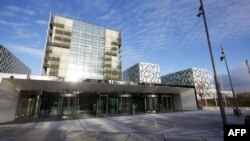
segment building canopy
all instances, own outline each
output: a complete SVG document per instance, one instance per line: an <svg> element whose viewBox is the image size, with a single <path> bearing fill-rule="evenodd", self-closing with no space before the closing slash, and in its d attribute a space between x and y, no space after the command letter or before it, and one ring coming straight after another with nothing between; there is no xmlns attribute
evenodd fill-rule
<svg viewBox="0 0 250 141"><path fill-rule="evenodd" d="M46 91L50 92L71 91L91 92L108 93L118 92L131 93L167 93L178 94L183 92L194 88L190 87L190 88L186 87L164 86L154 86L138 85L118 84L101 83L87 82L76 82L58 81L38 80L18 79L4 78L2 81L3 84L9 84L11 85L18 90L27 90Z"/></svg>

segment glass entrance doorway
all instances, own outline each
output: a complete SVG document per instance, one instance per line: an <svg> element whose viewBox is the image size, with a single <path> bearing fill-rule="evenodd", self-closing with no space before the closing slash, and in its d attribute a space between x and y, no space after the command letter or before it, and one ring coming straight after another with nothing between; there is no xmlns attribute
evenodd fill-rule
<svg viewBox="0 0 250 141"><path fill-rule="evenodd" d="M158 108L158 98L157 100L158 96L156 95L146 95L145 100L144 98L145 107L145 111L149 113L153 113L157 112Z"/></svg>
<svg viewBox="0 0 250 141"><path fill-rule="evenodd" d="M161 96L162 110L163 112L167 112L168 111L173 110L173 103L172 96L170 95L165 95Z"/></svg>
<svg viewBox="0 0 250 141"><path fill-rule="evenodd" d="M79 99L77 95L75 94L61 94L59 98L58 111L59 111L58 113L58 117L61 118L76 118L79 110Z"/></svg>
<svg viewBox="0 0 250 141"><path fill-rule="evenodd" d="M40 96L38 91L20 91L18 100L16 110L16 118L23 118L34 117L38 116L40 101Z"/></svg>
<svg viewBox="0 0 250 141"><path fill-rule="evenodd" d="M109 100L109 113L110 115L114 115L117 114L117 110L116 112L117 106L117 102L116 101L117 99L113 97L110 97Z"/></svg>
<svg viewBox="0 0 250 141"><path fill-rule="evenodd" d="M29 97L31 98L24 98L20 99L19 103L20 107L19 109L20 109L18 117L31 117L35 116L36 107L37 99L35 98Z"/></svg>
<svg viewBox="0 0 250 141"><path fill-rule="evenodd" d="M132 112L131 97L133 96L126 94L122 95L121 94L119 98L118 96L118 113L123 114L128 114Z"/></svg>
<svg viewBox="0 0 250 141"><path fill-rule="evenodd" d="M100 104L100 114L108 114L108 95L100 95L99 98L100 102L99 100Z"/></svg>

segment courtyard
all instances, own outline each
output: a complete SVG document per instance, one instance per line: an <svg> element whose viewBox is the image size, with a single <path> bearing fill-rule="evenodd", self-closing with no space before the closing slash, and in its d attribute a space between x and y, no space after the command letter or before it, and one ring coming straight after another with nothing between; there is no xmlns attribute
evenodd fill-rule
<svg viewBox="0 0 250 141"><path fill-rule="evenodd" d="M202 141L223 141L223 130L221 121L220 110L210 111L200 110L198 111L175 112L169 113L153 114L149 114L129 116L124 116L97 118L89 118L70 120L44 120L42 119L35 122L16 123L0 124L0 141L6 141L11 140L15 141L24 140L30 141L37 140L41 141L46 140L98 140L118 141L143 140L155 140L169 141L167 140ZM242 117L233 116L233 110L227 109L226 112L228 124L244 124L245 115L250 115L250 110L242 110Z"/></svg>

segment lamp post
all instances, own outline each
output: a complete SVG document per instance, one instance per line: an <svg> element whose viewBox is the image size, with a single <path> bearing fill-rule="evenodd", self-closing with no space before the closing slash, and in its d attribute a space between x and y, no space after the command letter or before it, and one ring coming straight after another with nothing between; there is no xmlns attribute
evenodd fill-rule
<svg viewBox="0 0 250 141"><path fill-rule="evenodd" d="M250 75L250 70L248 62L248 60L244 60L246 61L246 63L248 70L248 71Z"/></svg>
<svg viewBox="0 0 250 141"><path fill-rule="evenodd" d="M203 3L203 1L201 0L200 1L199 13L197 15L199 18L202 14L204 23L206 34L207 40L210 53L211 60L212 62L214 77L216 90L218 98L219 104L222 120L223 125L226 125L227 123L227 121L224 108L222 104L222 97L221 93L220 88L217 77L217 74L214 61L212 49L210 41L210 39L207 25L205 13Z"/></svg>
<svg viewBox="0 0 250 141"><path fill-rule="evenodd" d="M238 104L236 96L232 83L231 77L228 66L225 53L224 50L222 43L221 46L221 50L222 48L221 55L222 55L220 59L222 62L224 59L226 66L228 75L230 84L234 99L236 110L236 116L240 116L240 112L238 106Z"/></svg>

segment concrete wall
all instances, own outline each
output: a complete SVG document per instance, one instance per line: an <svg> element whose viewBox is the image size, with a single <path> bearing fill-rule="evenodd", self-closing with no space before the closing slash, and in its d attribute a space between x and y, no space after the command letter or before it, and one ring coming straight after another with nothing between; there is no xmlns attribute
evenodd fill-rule
<svg viewBox="0 0 250 141"><path fill-rule="evenodd" d="M13 121L15 117L16 108L18 99L19 92L13 88L10 84L4 84L0 82L0 123L11 121Z"/></svg>
<svg viewBox="0 0 250 141"><path fill-rule="evenodd" d="M195 93L194 89L190 89L188 90L187 90L183 92L180 94L182 106L182 110L195 110L199 109L197 107L197 102L195 97Z"/></svg>
<svg viewBox="0 0 250 141"><path fill-rule="evenodd" d="M175 110L182 110L182 106L180 94L176 94L174 95L173 95L174 109Z"/></svg>

